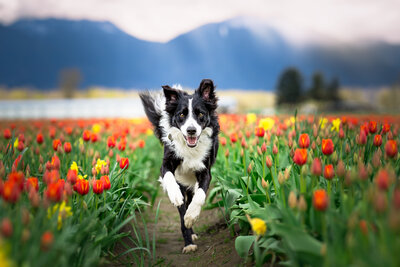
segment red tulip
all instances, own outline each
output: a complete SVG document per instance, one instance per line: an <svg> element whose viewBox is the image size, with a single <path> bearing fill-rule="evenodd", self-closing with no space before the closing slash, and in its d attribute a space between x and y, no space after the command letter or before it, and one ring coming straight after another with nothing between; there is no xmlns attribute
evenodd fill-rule
<svg viewBox="0 0 400 267"><path fill-rule="evenodd" d="M343 139L345 134L344 133L343 129L341 128L340 127L339 134L339 138L342 139Z"/></svg>
<svg viewBox="0 0 400 267"><path fill-rule="evenodd" d="M44 142L44 138L42 133L38 133L36 138L36 142L39 144L42 144Z"/></svg>
<svg viewBox="0 0 400 267"><path fill-rule="evenodd" d="M326 165L324 169L324 176L327 180L331 180L334 176L335 174L334 169L332 164L328 164L330 165Z"/></svg>
<svg viewBox="0 0 400 267"><path fill-rule="evenodd" d="M366 131L360 130L360 132L358 136L358 144L363 145L365 145L367 142L367 134L364 132Z"/></svg>
<svg viewBox="0 0 400 267"><path fill-rule="evenodd" d="M94 180L93 183L92 187L93 191L93 193L98 194L102 194L104 189L103 180L99 179L101 180Z"/></svg>
<svg viewBox="0 0 400 267"><path fill-rule="evenodd" d="M334 149L334 145L331 139L322 139L322 153L325 155L331 155L333 153Z"/></svg>
<svg viewBox="0 0 400 267"><path fill-rule="evenodd" d="M58 150L58 147L62 145L60 140L58 139L54 139L53 142L52 146L53 144L53 150L56 151Z"/></svg>
<svg viewBox="0 0 400 267"><path fill-rule="evenodd" d="M144 148L145 146L145 140L141 139L138 141L138 147L140 148Z"/></svg>
<svg viewBox="0 0 400 267"><path fill-rule="evenodd" d="M12 135L11 130L9 129L4 129L3 134L4 138L6 139L10 139Z"/></svg>
<svg viewBox="0 0 400 267"><path fill-rule="evenodd" d="M20 151L21 152L25 147L24 142L20 140L19 140L17 148L19 152Z"/></svg>
<svg viewBox="0 0 400 267"><path fill-rule="evenodd" d="M327 194L325 190L323 189L318 189L320 190L316 190L313 195L313 205L316 210L321 211L325 211L328 207L329 203L329 199Z"/></svg>
<svg viewBox="0 0 400 267"><path fill-rule="evenodd" d="M389 132L391 128L391 125L387 123L385 123L382 128L382 134L385 134Z"/></svg>
<svg viewBox="0 0 400 267"><path fill-rule="evenodd" d="M36 191L40 190L39 189L38 183L38 179L35 177L31 177L26 180L26 191L29 192L30 192L30 190L34 189Z"/></svg>
<svg viewBox="0 0 400 267"><path fill-rule="evenodd" d="M296 149L295 152L293 159L293 160L296 164L300 166L304 165L307 161L307 158L308 154L306 149Z"/></svg>
<svg viewBox="0 0 400 267"><path fill-rule="evenodd" d="M107 139L107 146L110 148L114 148L116 146L116 142L114 136L109 136Z"/></svg>
<svg viewBox="0 0 400 267"><path fill-rule="evenodd" d="M2 236L7 238L12 236L13 230L13 225L10 219L6 217L1 222L1 231L0 231Z"/></svg>
<svg viewBox="0 0 400 267"><path fill-rule="evenodd" d="M375 121L370 121L368 125L369 132L372 134L377 132L377 122Z"/></svg>
<svg viewBox="0 0 400 267"><path fill-rule="evenodd" d="M72 185L74 185L76 183L77 179L77 174L76 170L70 170L72 169L68 170L67 177L67 181Z"/></svg>
<svg viewBox="0 0 400 267"><path fill-rule="evenodd" d="M306 133L304 133L300 135L298 142L300 148L308 148L310 144L310 139L308 134Z"/></svg>
<svg viewBox="0 0 400 267"><path fill-rule="evenodd" d="M385 151L387 156L393 158L396 156L397 156L398 150L397 146L397 142L394 140L388 140L385 146Z"/></svg>
<svg viewBox="0 0 400 267"><path fill-rule="evenodd" d="M89 191L89 181L88 181L84 179L80 178L81 179L78 179L76 183L75 183L73 187L74 191L75 191L81 195L86 195Z"/></svg>
<svg viewBox="0 0 400 267"><path fill-rule="evenodd" d="M2 196L4 200L10 203L16 203L19 199L21 193L20 190L21 190L18 184L15 182L11 180L6 180L8 181L5 181L2 187Z"/></svg>
<svg viewBox="0 0 400 267"><path fill-rule="evenodd" d="M379 189L383 191L387 191L389 187L390 181L390 176L388 171L384 169L381 169L376 175L375 181Z"/></svg>
<svg viewBox="0 0 400 267"><path fill-rule="evenodd" d="M225 137L221 137L220 140L220 144L223 146L225 146L227 142L226 138Z"/></svg>
<svg viewBox="0 0 400 267"><path fill-rule="evenodd" d="M85 142L86 142L90 141L91 137L91 132L89 130L85 130L83 133L82 137Z"/></svg>
<svg viewBox="0 0 400 267"><path fill-rule="evenodd" d="M65 142L64 145L64 149L65 153L70 153L72 149L71 144L70 142Z"/></svg>
<svg viewBox="0 0 400 267"><path fill-rule="evenodd" d="M127 158L121 158L120 161L120 168L123 169L128 168L129 166L129 159Z"/></svg>
<svg viewBox="0 0 400 267"><path fill-rule="evenodd" d="M55 138L56 132L55 128L50 128L49 131L49 135L51 139L54 139Z"/></svg>
<svg viewBox="0 0 400 267"><path fill-rule="evenodd" d="M111 186L110 180L108 175L105 175L101 177L101 179L103 182L104 190L108 190L112 187Z"/></svg>
<svg viewBox="0 0 400 267"><path fill-rule="evenodd" d="M320 176L322 172L322 166L321 162L319 158L314 158L311 169L311 173L315 176Z"/></svg>
<svg viewBox="0 0 400 267"><path fill-rule="evenodd" d="M54 238L53 233L49 231L46 231L41 237L41 248L43 251L47 251L49 249L53 242Z"/></svg>
<svg viewBox="0 0 400 267"><path fill-rule="evenodd" d="M382 142L382 136L380 134L376 134L374 137L374 138L373 142L374 146L378 147L381 146Z"/></svg>
<svg viewBox="0 0 400 267"><path fill-rule="evenodd" d="M255 136L259 137L263 137L265 133L265 132L264 128L260 127L256 127L255 130Z"/></svg>
<svg viewBox="0 0 400 267"><path fill-rule="evenodd" d="M97 142L98 139L98 135L96 133L92 133L91 136L91 142L93 143Z"/></svg>
<svg viewBox="0 0 400 267"><path fill-rule="evenodd" d="M46 191L45 189L45 194L48 199L54 202L58 202L61 201L62 196L64 188L64 184L63 181L65 180L60 180L55 183L52 183L48 185Z"/></svg>
<svg viewBox="0 0 400 267"><path fill-rule="evenodd" d="M238 134L236 133L232 133L230 136L230 141L233 143L237 142L238 138Z"/></svg>

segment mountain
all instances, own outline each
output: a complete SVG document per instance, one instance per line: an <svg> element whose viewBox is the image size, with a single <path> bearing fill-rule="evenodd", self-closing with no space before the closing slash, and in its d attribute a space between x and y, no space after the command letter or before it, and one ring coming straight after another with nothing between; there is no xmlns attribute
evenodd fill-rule
<svg viewBox="0 0 400 267"><path fill-rule="evenodd" d="M78 68L83 78L80 87L97 86L127 88L158 88L164 84L180 83L185 87L196 87L201 79L206 77L214 79L219 88L261 89L274 90L279 75L287 66L296 66L308 79L315 70L322 71L327 78L338 77L342 85L351 86L374 87L391 85L400 78L400 45L393 45L379 42L357 43L350 45L336 44L324 45L315 43L299 46L286 40L280 33L266 25L241 18L236 18L225 22L208 24L181 35L166 43L144 41L127 34L108 22L78 21L55 19L27 19L18 21L8 26L0 25L0 84L8 87L27 86L43 89L55 88L59 85L60 71L69 68Z"/></svg>

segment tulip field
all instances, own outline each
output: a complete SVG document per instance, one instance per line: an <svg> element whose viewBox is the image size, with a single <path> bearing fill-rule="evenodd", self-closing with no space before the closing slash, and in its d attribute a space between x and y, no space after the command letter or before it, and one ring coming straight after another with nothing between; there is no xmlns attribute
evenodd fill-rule
<svg viewBox="0 0 400 267"><path fill-rule="evenodd" d="M226 224L235 240L235 249L245 264L260 266L265 264L295 266L400 266L400 161L398 152L400 117L377 115L326 115L322 116L284 115L266 117L248 113L247 115L220 115L220 147L216 163L212 169L213 178L204 209L219 208L223 210ZM116 262L131 266L156 265L157 252L154 234L149 234L146 219L143 213L146 209L158 209L157 195L162 194L157 181L162 158L162 146L154 136L149 122L145 119L132 119L0 121L0 266L88 266L105 265ZM114 251L117 244L125 249L121 254Z"/></svg>

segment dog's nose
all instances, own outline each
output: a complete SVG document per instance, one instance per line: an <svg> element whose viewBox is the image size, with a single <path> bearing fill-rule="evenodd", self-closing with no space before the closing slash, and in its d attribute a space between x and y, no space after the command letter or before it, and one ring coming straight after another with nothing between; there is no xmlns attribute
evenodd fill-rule
<svg viewBox="0 0 400 267"><path fill-rule="evenodd" d="M187 130L188 135L195 135L196 133L196 128L194 127L188 127Z"/></svg>

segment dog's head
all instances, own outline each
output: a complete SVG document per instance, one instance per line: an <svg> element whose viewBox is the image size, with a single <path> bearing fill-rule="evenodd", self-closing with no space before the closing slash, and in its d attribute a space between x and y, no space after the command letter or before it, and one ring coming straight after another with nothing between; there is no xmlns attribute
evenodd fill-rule
<svg viewBox="0 0 400 267"><path fill-rule="evenodd" d="M211 118L217 107L217 98L214 91L215 89L212 79L205 79L201 81L198 89L191 95L181 90L175 89L168 86L162 86L166 100L166 111L170 117L170 122L171 126L180 129L186 141L187 146L191 147L195 147L203 130L210 125Z"/></svg>

